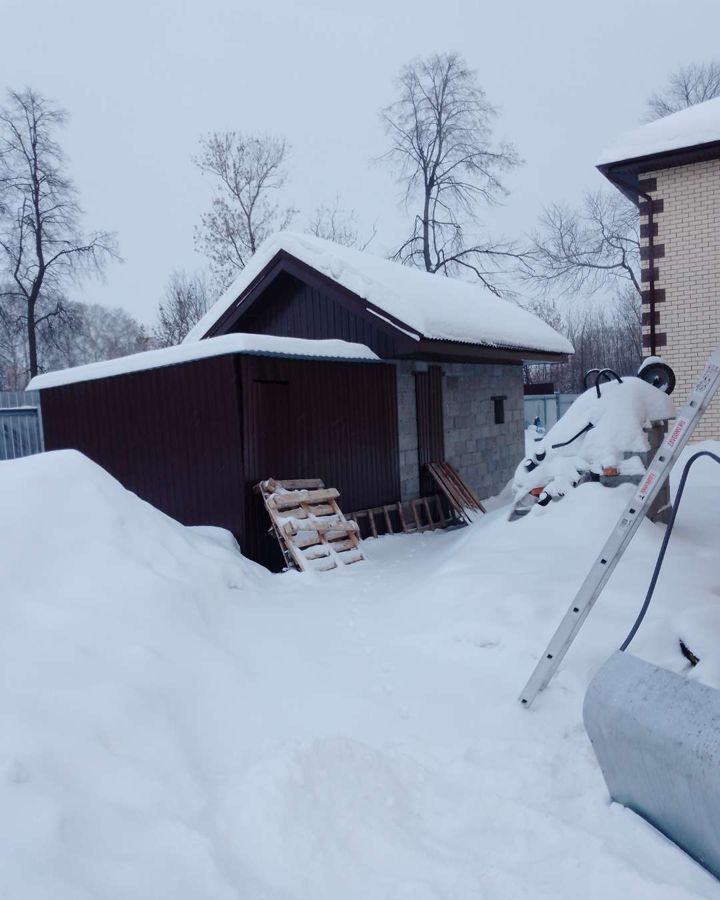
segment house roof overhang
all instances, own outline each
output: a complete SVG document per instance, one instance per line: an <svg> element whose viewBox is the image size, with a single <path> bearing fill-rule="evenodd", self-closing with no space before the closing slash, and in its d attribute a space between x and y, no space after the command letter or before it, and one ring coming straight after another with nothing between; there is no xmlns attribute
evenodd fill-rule
<svg viewBox="0 0 720 900"><path fill-rule="evenodd" d="M529 348L493 346L427 338L411 326L369 301L365 299L281 248L262 270L206 332L202 338L215 337L230 332L251 307L259 301L269 286L282 274L288 274L309 285L323 291L339 304L359 316L371 318L374 325L392 337L398 349L397 358L491 363L496 362L521 364L524 360L552 362L565 362L569 354L555 353Z"/></svg>
<svg viewBox="0 0 720 900"><path fill-rule="evenodd" d="M716 159L720 159L720 141L715 141L613 162L600 163L596 168L630 199L635 203L639 202L640 176L646 173Z"/></svg>

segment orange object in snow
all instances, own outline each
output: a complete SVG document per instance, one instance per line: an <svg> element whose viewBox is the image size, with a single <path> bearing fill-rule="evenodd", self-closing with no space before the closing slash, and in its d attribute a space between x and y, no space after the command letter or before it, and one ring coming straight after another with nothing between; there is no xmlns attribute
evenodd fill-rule
<svg viewBox="0 0 720 900"><path fill-rule="evenodd" d="M619 470L615 467L603 467L603 477L615 477L619 475Z"/></svg>
<svg viewBox="0 0 720 900"><path fill-rule="evenodd" d="M543 492L544 488L545 487L539 486L534 488L529 491L529 494L535 497L539 497L542 492Z"/></svg>

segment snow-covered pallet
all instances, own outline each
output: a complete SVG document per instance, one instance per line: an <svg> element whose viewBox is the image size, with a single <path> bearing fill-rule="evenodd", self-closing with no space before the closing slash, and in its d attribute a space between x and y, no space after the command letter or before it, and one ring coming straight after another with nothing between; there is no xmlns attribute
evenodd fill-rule
<svg viewBox="0 0 720 900"><path fill-rule="evenodd" d="M320 479L283 480L268 479L256 486L262 496L287 565L301 570L328 571L342 565L348 565L365 559L360 547L357 523L346 520L336 501L340 493L334 488L326 488Z"/></svg>

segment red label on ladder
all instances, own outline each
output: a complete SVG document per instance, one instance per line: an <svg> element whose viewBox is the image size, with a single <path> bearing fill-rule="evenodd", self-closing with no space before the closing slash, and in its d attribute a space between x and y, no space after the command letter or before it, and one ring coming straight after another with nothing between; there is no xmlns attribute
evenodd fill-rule
<svg viewBox="0 0 720 900"><path fill-rule="evenodd" d="M638 499L643 500L656 479L657 475L655 471L651 470L647 474L638 491Z"/></svg>
<svg viewBox="0 0 720 900"><path fill-rule="evenodd" d="M677 421L673 430L666 441L667 446L673 449L689 422L683 418L679 418Z"/></svg>

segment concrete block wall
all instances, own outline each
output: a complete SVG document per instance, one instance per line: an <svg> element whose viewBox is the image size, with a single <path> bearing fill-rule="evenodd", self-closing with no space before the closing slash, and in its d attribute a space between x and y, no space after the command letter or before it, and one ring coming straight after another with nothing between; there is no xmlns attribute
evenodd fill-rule
<svg viewBox="0 0 720 900"><path fill-rule="evenodd" d="M681 406L711 352L720 346L720 160L712 160L644 174L642 179L655 179L655 189L649 193L654 200L663 200L663 211L653 213L658 230L653 242L663 247L665 253L654 261L658 274L656 290L664 290L665 300L655 305L659 317L655 332L666 334L667 345L658 347L658 353L674 368L678 383L673 399ZM693 440L720 439L720 396L716 396L694 433ZM648 216L641 216L640 223L647 224ZM642 244L647 247L649 241L644 237Z"/></svg>
<svg viewBox="0 0 720 900"><path fill-rule="evenodd" d="M459 472L481 499L497 494L505 486L524 454L524 420L523 377L522 366L462 364L442 364L445 457ZM400 361L396 363L397 381L401 492L402 499L413 499L419 495L418 446L414 371L427 368L423 363ZM493 396L505 396L505 424L495 424Z"/></svg>
<svg viewBox="0 0 720 900"><path fill-rule="evenodd" d="M401 499L405 500L417 498L419 494L418 440L417 429L415 383L414 373L416 364L411 361L398 361L396 365L400 467Z"/></svg>
<svg viewBox="0 0 720 900"><path fill-rule="evenodd" d="M458 364L444 365L443 393L445 453L446 458L458 471L481 499L497 494L502 490L524 456L524 420L523 371L521 366ZM504 424L495 424L494 396L504 396Z"/></svg>

